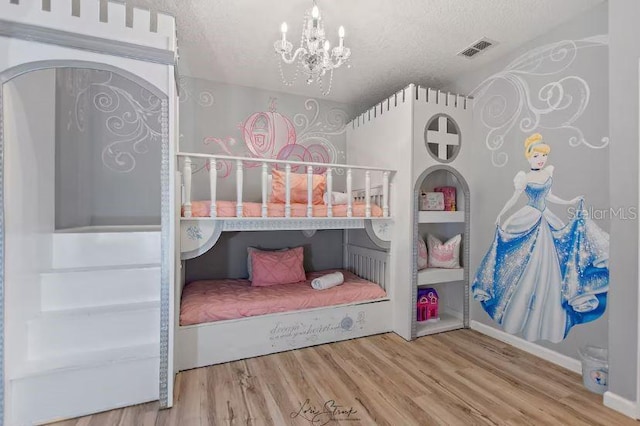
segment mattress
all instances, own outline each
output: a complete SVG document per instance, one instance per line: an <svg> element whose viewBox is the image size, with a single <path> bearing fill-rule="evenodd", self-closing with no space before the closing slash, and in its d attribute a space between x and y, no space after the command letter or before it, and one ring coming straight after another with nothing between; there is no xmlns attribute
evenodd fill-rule
<svg viewBox="0 0 640 426"><path fill-rule="evenodd" d="M236 217L236 201L216 201L217 217ZM210 217L210 201L192 201L192 217ZM262 204L255 202L243 202L243 217L262 217ZM285 204L281 203L267 203L267 213L268 217L285 217ZM307 204L297 203L291 203L291 217L307 217ZM352 217L365 217L365 212L366 208L365 203L360 202L352 204ZM327 217L327 205L323 204L313 205L313 217ZM347 205L332 205L333 217L347 217ZM378 205L371 203L371 217L382 217L383 213L381 208Z"/></svg>
<svg viewBox="0 0 640 426"><path fill-rule="evenodd" d="M350 272L342 270L345 280L344 284L325 290L314 290L310 284L313 279L328 273L335 272L335 270L307 273L307 281L291 284L286 284L263 287L252 287L250 281L242 279L207 280L190 282L183 288L180 313L180 322L182 326L277 313L352 303L356 302L374 300L386 297L386 293L379 285L363 279Z"/></svg>

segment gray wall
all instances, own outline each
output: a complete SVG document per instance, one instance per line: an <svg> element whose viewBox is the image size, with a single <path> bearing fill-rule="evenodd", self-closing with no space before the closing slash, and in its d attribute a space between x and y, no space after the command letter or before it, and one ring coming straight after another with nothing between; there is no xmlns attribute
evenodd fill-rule
<svg viewBox="0 0 640 426"><path fill-rule="evenodd" d="M610 122L611 134L610 163L610 196L612 206L638 206L638 148L639 86L638 61L640 57L640 3L636 0L609 0L610 54ZM610 391L632 401L636 400L636 387L638 360L638 224L637 220L613 220L611 224L611 280L609 329Z"/></svg>
<svg viewBox="0 0 640 426"><path fill-rule="evenodd" d="M160 173L161 145L160 122L160 100L134 82L111 72L70 68L57 70L56 89L56 229L93 225L148 225L160 223Z"/></svg>
<svg viewBox="0 0 640 426"><path fill-rule="evenodd" d="M271 249L290 248L304 246L304 267L307 272L338 268L343 268L342 230L324 230L318 232L311 238L305 237L300 231L256 232L231 232L223 233L215 246L209 251L201 256L186 262L186 282L204 279L247 278L247 247L255 247L263 249Z"/></svg>
<svg viewBox="0 0 640 426"><path fill-rule="evenodd" d="M555 166L553 193L566 200L584 194L587 207L609 211L609 150L607 146L609 131L608 86L607 7L605 3L562 25L555 30L523 46L517 51L469 74L461 76L449 89L454 92L469 94L475 97L473 147L476 163L469 179L473 206L472 216L471 279L493 240L496 216L514 192L513 179L518 171L530 169L523 152L525 138L535 132L541 132L552 149L548 163ZM575 326L564 341L556 344L541 340L538 344L574 358L578 358L577 349L586 344L608 347L607 311L602 317L593 322ZM471 319L494 327L499 328L476 301L471 301ZM566 108L550 106L543 97L548 93L556 97L562 88L569 103ZM550 209L566 222L570 213L565 206L550 205ZM599 226L608 231L611 225L608 218L599 219L593 215ZM571 137L580 138L583 134L586 143L571 147ZM584 106L581 102L587 93L591 96ZM503 219L516 212L517 205ZM599 150L586 145L605 146ZM614 280L611 287L615 288L620 284ZM537 122L536 111L540 114ZM524 204L524 195L520 202Z"/></svg>

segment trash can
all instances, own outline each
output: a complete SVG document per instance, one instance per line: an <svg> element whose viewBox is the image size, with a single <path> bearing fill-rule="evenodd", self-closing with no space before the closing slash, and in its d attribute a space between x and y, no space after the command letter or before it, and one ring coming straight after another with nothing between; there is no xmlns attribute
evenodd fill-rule
<svg viewBox="0 0 640 426"><path fill-rule="evenodd" d="M599 394L603 394L608 388L608 350L606 349L592 346L587 346L582 348L578 351L582 362L582 366L583 382L586 388L592 392Z"/></svg>

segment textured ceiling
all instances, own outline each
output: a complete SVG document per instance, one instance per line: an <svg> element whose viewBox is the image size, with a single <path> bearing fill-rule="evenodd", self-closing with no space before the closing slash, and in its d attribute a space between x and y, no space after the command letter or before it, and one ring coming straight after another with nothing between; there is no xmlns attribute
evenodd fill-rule
<svg viewBox="0 0 640 426"><path fill-rule="evenodd" d="M351 69L336 69L330 99L363 107L372 105L411 82L438 88L444 86L459 74L472 69L503 55L525 42L542 34L604 0L317 0L332 44L337 43L337 28L343 24L347 32L345 44L352 49ZM284 20L289 24L289 40L299 40L303 14L313 3L309 0L128 0L132 4L176 15L181 59L180 74L227 83L318 97L322 96L316 85L307 86L301 76L291 88L281 83L277 57L273 51L273 42L280 37L279 28ZM498 41L499 45L471 60L456 56L457 52L483 36ZM285 72L293 74L293 68L285 68Z"/></svg>

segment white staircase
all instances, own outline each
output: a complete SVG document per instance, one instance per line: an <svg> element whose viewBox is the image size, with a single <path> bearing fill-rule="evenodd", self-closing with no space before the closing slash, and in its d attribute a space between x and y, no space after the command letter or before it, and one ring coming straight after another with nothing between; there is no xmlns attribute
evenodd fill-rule
<svg viewBox="0 0 640 426"><path fill-rule="evenodd" d="M7 371L11 389L11 425L29 425L88 414L158 399L159 378L160 278L160 232L107 232L57 233L52 236L52 269L40 275L41 313L26 324L27 358L21 371Z"/></svg>

